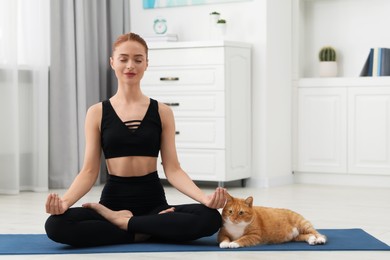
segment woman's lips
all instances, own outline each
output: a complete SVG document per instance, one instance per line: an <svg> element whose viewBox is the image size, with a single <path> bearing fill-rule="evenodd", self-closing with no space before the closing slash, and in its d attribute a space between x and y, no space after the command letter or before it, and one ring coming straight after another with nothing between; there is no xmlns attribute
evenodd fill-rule
<svg viewBox="0 0 390 260"><path fill-rule="evenodd" d="M125 73L125 76L129 77L133 77L137 74L133 73Z"/></svg>

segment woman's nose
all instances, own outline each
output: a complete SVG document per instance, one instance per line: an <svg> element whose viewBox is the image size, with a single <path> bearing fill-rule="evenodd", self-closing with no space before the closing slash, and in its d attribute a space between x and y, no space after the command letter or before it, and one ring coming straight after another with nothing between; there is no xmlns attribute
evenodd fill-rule
<svg viewBox="0 0 390 260"><path fill-rule="evenodd" d="M127 61L126 68L130 70L130 69L134 68L133 63L134 62L129 61L128 63Z"/></svg>

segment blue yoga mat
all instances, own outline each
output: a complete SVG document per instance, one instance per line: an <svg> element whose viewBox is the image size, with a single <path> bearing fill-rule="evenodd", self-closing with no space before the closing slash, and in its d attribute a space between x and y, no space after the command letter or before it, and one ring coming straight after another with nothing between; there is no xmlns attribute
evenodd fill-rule
<svg viewBox="0 0 390 260"><path fill-rule="evenodd" d="M0 234L0 255L19 255L42 254L77 254L100 253L124 253L147 252L186 252L209 251L346 251L357 250L362 251L373 250L388 251L390 247L361 229L319 229L320 232L328 237L328 242L324 245L311 246L303 242L292 242L283 244L271 245L263 245L234 249L220 249L216 240L216 234L212 236L203 238L192 242L183 244L161 243L150 243L152 242L95 247L85 248L75 248L53 242L45 234Z"/></svg>

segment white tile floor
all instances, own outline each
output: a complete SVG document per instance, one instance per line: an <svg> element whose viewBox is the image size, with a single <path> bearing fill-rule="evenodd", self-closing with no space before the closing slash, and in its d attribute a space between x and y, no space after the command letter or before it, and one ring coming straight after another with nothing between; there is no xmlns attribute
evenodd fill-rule
<svg viewBox="0 0 390 260"><path fill-rule="evenodd" d="M263 189L228 187L229 192L234 196L243 197L254 196L256 205L288 208L299 212L313 223L316 228L362 228L384 242L390 245L390 189L372 188L300 185L291 185L287 186ZM67 259L71 256L73 260L82 259L173 259L222 259L226 260L231 259L276 259L280 260L287 259L355 259L390 259L390 252L370 251L372 252L345 251L341 252L232 252L172 253L145 253L111 254L63 255L0 256L0 259ZM0 233L44 233L43 225L47 216L43 209L47 193L37 193L25 192L18 195L6 196L0 194ZM166 187L167 200L172 204L192 202L192 201L170 187ZM101 187L95 187L80 203L87 201L97 201L100 194ZM211 191L211 186L203 186L204 191ZM62 189L56 192L63 193Z"/></svg>

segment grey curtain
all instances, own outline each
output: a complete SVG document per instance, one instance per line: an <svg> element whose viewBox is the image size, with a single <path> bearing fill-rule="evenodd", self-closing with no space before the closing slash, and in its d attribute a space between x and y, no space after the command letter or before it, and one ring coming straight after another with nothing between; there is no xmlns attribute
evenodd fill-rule
<svg viewBox="0 0 390 260"><path fill-rule="evenodd" d="M111 96L116 90L116 81L109 65L109 57L111 53L111 45L118 35L129 31L130 25L129 15L130 11L129 0L52 0L50 13L51 27L51 49L49 99L49 188L67 188L82 167L85 143L84 128L85 115L88 107ZM102 160L101 180L105 180L105 167L104 160Z"/></svg>

